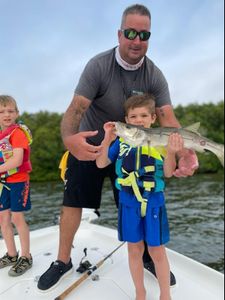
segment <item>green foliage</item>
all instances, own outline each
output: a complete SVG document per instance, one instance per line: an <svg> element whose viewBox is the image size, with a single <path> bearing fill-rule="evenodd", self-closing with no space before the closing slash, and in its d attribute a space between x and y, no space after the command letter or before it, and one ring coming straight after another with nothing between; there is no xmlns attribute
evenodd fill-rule
<svg viewBox="0 0 225 300"><path fill-rule="evenodd" d="M42 112L38 112L40 113L32 114L24 113L20 118L30 129L32 133L33 137L33 142L31 148L31 158L33 169L31 176L31 181L53 181L59 179L59 171L58 166L63 153L64 153L64 147L61 139L60 130L60 126L62 115L56 113Z"/></svg>
<svg viewBox="0 0 225 300"><path fill-rule="evenodd" d="M52 181L59 180L59 170L58 168L60 160L65 150L61 139L60 126L62 114L54 113L50 113L45 111L41 111L35 114L23 113L20 118L31 130L33 137L33 143L31 149L31 158L33 169L31 176L31 181ZM183 106L179 106L175 108L175 113L183 128L199 121L201 123L200 132L202 135L218 143L224 144L224 102L222 101L216 104L209 103L200 105L196 104L192 104L185 107ZM215 173L223 170L220 163L213 153L206 152L208 153L198 154L200 166L198 173Z"/></svg>

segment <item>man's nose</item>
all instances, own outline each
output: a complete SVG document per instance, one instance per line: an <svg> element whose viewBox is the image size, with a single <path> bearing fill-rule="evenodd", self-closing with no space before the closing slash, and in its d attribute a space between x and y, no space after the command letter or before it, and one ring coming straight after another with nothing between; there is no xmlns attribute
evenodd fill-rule
<svg viewBox="0 0 225 300"><path fill-rule="evenodd" d="M140 40L140 36L138 34L133 41L132 39L133 43L138 44L139 44L143 41Z"/></svg>

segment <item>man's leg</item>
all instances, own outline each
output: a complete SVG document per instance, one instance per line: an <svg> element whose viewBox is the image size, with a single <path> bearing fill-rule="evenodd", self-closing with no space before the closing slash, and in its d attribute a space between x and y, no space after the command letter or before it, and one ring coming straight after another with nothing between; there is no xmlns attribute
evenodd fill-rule
<svg viewBox="0 0 225 300"><path fill-rule="evenodd" d="M82 213L82 208L78 208L68 207L63 206L61 214L60 223L60 230L59 243L58 260L63 262L66 264L68 264L70 260L72 246L73 244L74 237L80 225Z"/></svg>
<svg viewBox="0 0 225 300"><path fill-rule="evenodd" d="M38 288L43 291L52 289L60 282L62 278L71 273L72 269L71 251L74 237L80 225L82 212L82 207L93 208L99 208L101 200L101 193L104 176L103 170L98 169L95 162L83 162L78 160L69 153L67 164L67 169L65 175L65 182L63 204L60 223L60 230L58 259L52 263L50 267L40 278L38 284Z"/></svg>
<svg viewBox="0 0 225 300"><path fill-rule="evenodd" d="M81 219L82 212L82 208L67 207L63 206L61 214L59 236L59 244L58 259L50 265L50 267L40 278L38 282L38 288L42 291L46 291L54 288L60 281L64 277L69 274L73 271L73 267L72 262L70 256L74 237L79 227Z"/></svg>

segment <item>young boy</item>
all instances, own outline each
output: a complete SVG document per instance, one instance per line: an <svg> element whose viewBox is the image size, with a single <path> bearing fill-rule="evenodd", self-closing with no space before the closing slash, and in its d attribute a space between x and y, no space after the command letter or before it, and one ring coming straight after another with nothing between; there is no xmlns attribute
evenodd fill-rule
<svg viewBox="0 0 225 300"><path fill-rule="evenodd" d="M0 95L0 180L0 229L6 245L7 252L0 260L0 269L5 267L12 266L8 272L9 276L18 276L23 274L32 267L33 262L30 252L30 244L29 229L24 216L24 212L31 209L29 179L29 172L31 171L30 150L31 136L28 129L25 125L20 125L16 124L16 120L19 114L18 108L15 100L10 96ZM21 256L19 257L15 244L13 226L14 223L18 233L21 246Z"/></svg>
<svg viewBox="0 0 225 300"><path fill-rule="evenodd" d="M171 177L176 167L176 153L183 148L183 142L182 137L178 134L173 134L169 137L169 141L167 147L159 147L155 148L147 146L137 147L133 147L125 143L121 138L115 139L114 129L115 125L112 121L104 124L105 136L102 142L103 149L101 155L96 159L96 163L99 168L103 168L116 160L116 171L118 176L116 184L120 191L118 227L119 239L128 242L129 265L136 291L136 300L146 300L146 291L144 285L144 271L142 258L144 250L144 240L147 243L149 252L154 262L157 276L160 288L160 300L170 300L170 284L169 280L170 270L165 248L164 244L169 241L169 229L163 191L165 186L164 181L164 176ZM149 129L156 119L154 96L145 94L130 97L125 103L125 117L126 123L142 126Z"/></svg>

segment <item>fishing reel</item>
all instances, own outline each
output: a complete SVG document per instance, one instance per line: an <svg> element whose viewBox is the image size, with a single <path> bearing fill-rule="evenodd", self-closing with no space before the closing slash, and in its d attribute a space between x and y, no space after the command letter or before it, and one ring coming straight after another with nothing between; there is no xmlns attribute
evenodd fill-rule
<svg viewBox="0 0 225 300"><path fill-rule="evenodd" d="M93 265L87 260L83 262L84 259L87 255L87 248L85 248L84 251L85 256L82 258L78 268L77 268L76 272L78 272L82 274L83 273L90 269L90 267Z"/></svg>
<svg viewBox="0 0 225 300"><path fill-rule="evenodd" d="M84 262L80 262L80 264L77 270L76 271L82 274L83 273L90 269L90 268L92 265L88 260Z"/></svg>

